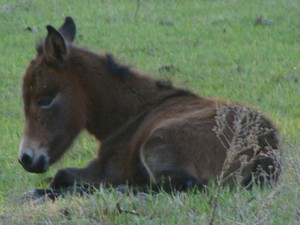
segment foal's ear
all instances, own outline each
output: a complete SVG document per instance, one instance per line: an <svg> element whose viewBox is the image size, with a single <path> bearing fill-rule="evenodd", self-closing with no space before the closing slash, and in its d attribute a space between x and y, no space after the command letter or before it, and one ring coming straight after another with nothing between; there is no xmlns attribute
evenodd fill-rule
<svg viewBox="0 0 300 225"><path fill-rule="evenodd" d="M66 41L72 43L74 41L76 33L76 26L74 20L70 17L66 17L63 25L59 28L59 32L62 34Z"/></svg>
<svg viewBox="0 0 300 225"><path fill-rule="evenodd" d="M64 22L62 26L60 27L58 31L50 25L45 26L47 27L48 33L44 43L44 53L45 53L48 60L55 60L61 63L67 54L68 49L67 48L67 43L72 43L75 38L76 32L76 26L72 18L70 17L66 17Z"/></svg>
<svg viewBox="0 0 300 225"><path fill-rule="evenodd" d="M48 31L44 44L44 52L49 61L53 61L53 60L57 61L61 63L67 54L67 48L66 43L63 36L54 28L50 25L47 25L46 27Z"/></svg>

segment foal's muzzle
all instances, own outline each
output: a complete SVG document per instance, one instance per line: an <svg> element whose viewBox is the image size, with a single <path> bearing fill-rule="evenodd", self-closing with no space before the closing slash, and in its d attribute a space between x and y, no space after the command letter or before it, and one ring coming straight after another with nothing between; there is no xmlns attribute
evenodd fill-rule
<svg viewBox="0 0 300 225"><path fill-rule="evenodd" d="M48 161L44 155L40 155L37 159L33 159L29 154L25 153L23 155L18 158L19 162L23 167L26 171L34 173L42 173L47 171L49 167Z"/></svg>
<svg viewBox="0 0 300 225"><path fill-rule="evenodd" d="M18 159L20 163L24 168L26 171L34 173L41 173L46 172L49 168L49 156L48 158L47 148L43 147L39 147L41 146L40 142L34 140L25 136L22 139L19 150L19 157Z"/></svg>

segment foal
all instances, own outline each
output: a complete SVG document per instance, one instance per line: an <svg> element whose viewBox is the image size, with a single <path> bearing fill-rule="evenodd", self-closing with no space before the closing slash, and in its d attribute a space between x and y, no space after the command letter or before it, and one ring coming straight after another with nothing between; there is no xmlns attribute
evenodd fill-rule
<svg viewBox="0 0 300 225"><path fill-rule="evenodd" d="M280 170L278 157L281 153L277 131L273 124L257 111L223 100L203 98L189 91L174 87L170 84L148 77L116 62L111 54L99 54L72 44L76 33L76 27L72 18L68 17L58 31L50 25L46 27L48 32L44 42L36 46L37 54L28 67L23 80L23 95L25 118L25 130L20 146L19 161L26 171L37 173L43 173L62 156L83 128L102 142L98 155L83 168L65 168L58 171L52 181L51 186L54 190L71 187L75 184L84 184L89 186L130 184L139 188L150 184L154 187L160 187L166 190L184 190L196 186L201 187L209 181L221 177L225 183L232 186L239 183L248 187L254 182L269 183L277 180Z"/></svg>

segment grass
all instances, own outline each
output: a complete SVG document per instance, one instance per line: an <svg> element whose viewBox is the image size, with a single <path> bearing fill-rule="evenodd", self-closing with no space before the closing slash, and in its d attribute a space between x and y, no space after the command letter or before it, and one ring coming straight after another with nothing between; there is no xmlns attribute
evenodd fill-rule
<svg viewBox="0 0 300 225"><path fill-rule="evenodd" d="M228 98L254 106L268 115L278 126L281 132L284 150L283 175L277 187L272 190L230 191L225 188L221 190L215 224L297 224L300 218L300 167L299 139L300 131L300 53L300 23L299 19L300 5L298 0L281 1L277 0L253 0L203 1L191 0L185 1L175 0L81 1L77 0L61 1L13 0L8 2L0 0L0 152L0 224L180 224L204 224L208 222L211 212L211 198L217 189L212 185L208 194L179 193L172 195L161 193L157 195L122 195L112 190L101 190L95 195L81 198L69 196L54 203L48 202L41 204L21 200L22 193L37 187L46 188L48 184L45 179L52 176L58 168L69 166L82 166L95 155L98 143L85 133L78 138L69 153L46 174L40 175L26 173L17 162L18 146L23 130L24 119L22 112L21 87L22 76L30 60L35 54L34 43L46 34L45 25L51 24L57 27L61 24L65 16L72 15L79 29L76 43L97 51L109 51L122 61L132 64L134 68L158 77L172 80L176 85L190 89L203 96ZM255 20L262 15L262 24L255 25ZM29 26L34 32L28 31Z"/></svg>

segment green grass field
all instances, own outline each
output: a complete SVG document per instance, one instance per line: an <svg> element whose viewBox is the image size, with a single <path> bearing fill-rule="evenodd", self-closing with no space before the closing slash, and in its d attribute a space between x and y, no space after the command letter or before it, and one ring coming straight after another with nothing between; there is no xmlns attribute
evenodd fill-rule
<svg viewBox="0 0 300 225"><path fill-rule="evenodd" d="M78 35L75 42L96 51L110 51L120 60L130 64L135 68L157 77L171 80L178 86L190 89L202 96L227 98L254 106L269 116L280 129L284 151L282 176L276 188L263 190L255 188L251 191L241 190L231 191L225 188L221 191L213 224L299 224L300 216L300 75L300 2L296 0L165 0L115 0L81 1L77 0L63 1L14 0L10 1L0 0L0 178L0 224L206 224L210 221L212 212L211 199L216 193L216 188L212 185L209 193L179 193L171 195L160 193L156 195L124 195L112 190L102 190L92 196L80 197L69 196L55 202L36 203L22 199L22 193L34 188L48 188L47 178L52 177L59 168L70 166L82 166L96 154L98 143L85 133L78 138L71 149L60 162L56 164L45 174L40 175L27 173L17 161L18 147L22 135L24 123L21 93L22 76L29 62L35 55L35 43L46 35L45 25L51 24L57 27L63 22L65 16L73 16L78 28Z"/></svg>

